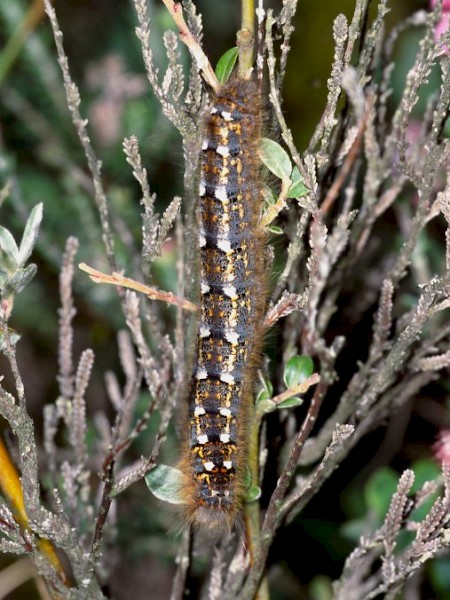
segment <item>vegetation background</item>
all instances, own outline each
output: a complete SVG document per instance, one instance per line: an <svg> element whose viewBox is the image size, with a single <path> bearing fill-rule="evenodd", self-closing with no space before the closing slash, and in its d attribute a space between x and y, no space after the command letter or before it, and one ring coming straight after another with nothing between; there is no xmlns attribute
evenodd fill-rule
<svg viewBox="0 0 450 600"><path fill-rule="evenodd" d="M9 177L13 182L12 194L0 205L0 222L19 240L27 217L36 203L44 202L44 217L33 258L39 271L24 293L17 296L11 325L22 337L17 349L30 409L39 436L43 406L57 397L58 277L66 239L73 234L81 241L77 260L107 271L99 226L83 155L69 119L48 20L40 11L41 1L1 0L0 5L0 189ZM118 246L120 266L127 272L139 255L141 228L140 192L121 148L124 136L137 135L152 189L158 196L157 210L162 214L174 195L183 193L183 157L178 133L162 113L146 80L140 46L135 34L136 15L129 0L58 0L55 4L72 75L80 89L82 113L89 118L91 138L100 157L116 226L126 242ZM303 513L277 537L268 562L277 565L272 575L275 600L326 599L330 581L337 578L361 531L361 520L369 511L385 511L400 472L415 463L417 477L424 480L437 476L432 447L438 431L450 425L447 385L441 383L429 386L400 414L366 437ZM284 112L298 148L303 151L324 109L333 51L332 22L339 12L352 16L354 0L323 0L299 3L284 87ZM117 598L167 598L173 576L176 539L166 533L171 519L140 481L119 499L117 527L121 559L110 581ZM78 269L73 282L77 312L75 323L75 356L87 347L95 350L96 362L87 395L88 412L93 416L100 410L110 412L103 381L104 371L121 372L117 349L117 331L125 325L116 295L109 286L96 286ZM198 0L196 4L204 19L204 48L213 65L227 49L233 46L240 19L240 3L236 0ZM429 562L421 589L422 598L450 599L450 559L443 557ZM393 77L393 107L416 53L419 33L410 29L399 36L395 49L396 68ZM176 290L175 245L169 242L155 265L153 285L165 290ZM164 61L160 35L172 21L161 2L150 0L154 31L152 43L156 60ZM420 8L428 9L427 2L416 0L391 1L388 27ZM335 325L365 343L372 326L372 316L366 322ZM38 598L32 580L6 596L12 600ZM131 451L137 458L146 451L151 430L138 438ZM163 457L167 463L177 454L175 436L164 446ZM17 39L17 29L25 19L29 19L29 35ZM5 387L12 386L10 371L0 357L0 372L5 375ZM11 556L0 556L0 570L11 564ZM416 108L419 123L425 106L425 97ZM389 213L381 226L390 231ZM430 77L430 92L437 83Z"/></svg>

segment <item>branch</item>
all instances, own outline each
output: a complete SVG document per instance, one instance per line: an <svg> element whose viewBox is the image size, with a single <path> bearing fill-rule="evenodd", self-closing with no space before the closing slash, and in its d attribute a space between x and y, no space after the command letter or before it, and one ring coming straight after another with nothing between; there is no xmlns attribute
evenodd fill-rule
<svg viewBox="0 0 450 600"><path fill-rule="evenodd" d="M195 61L205 80L217 94L220 87L219 82L209 61L199 43L194 37L188 27L184 19L182 5L172 0L162 0L177 26L180 39L187 47L191 55Z"/></svg>
<svg viewBox="0 0 450 600"><path fill-rule="evenodd" d="M124 287L144 294L150 299L162 301L172 305L178 306L185 310L195 312L197 309L196 305L186 300L176 297L172 292L164 292L148 286L129 278L123 276L116 272L114 272L110 275L101 272L83 263L79 263L79 268L88 274L93 282L98 284L103 283Z"/></svg>

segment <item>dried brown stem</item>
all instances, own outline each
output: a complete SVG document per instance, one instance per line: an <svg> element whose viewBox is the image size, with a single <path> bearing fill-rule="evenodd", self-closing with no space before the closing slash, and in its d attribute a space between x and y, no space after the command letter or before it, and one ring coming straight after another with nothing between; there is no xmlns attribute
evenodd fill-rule
<svg viewBox="0 0 450 600"><path fill-rule="evenodd" d="M187 47L203 76L205 80L212 88L216 92L219 90L220 84L209 61L199 43L192 34L188 27L184 18L182 5L174 0L162 0L177 26L180 39Z"/></svg>
<svg viewBox="0 0 450 600"><path fill-rule="evenodd" d="M79 268L88 274L94 283L104 283L124 287L145 294L151 299L165 302L169 304L178 306L185 310L194 312L198 309L194 304L186 300L176 297L173 293L161 291L126 277L114 272L110 275L101 272L83 263L79 263Z"/></svg>

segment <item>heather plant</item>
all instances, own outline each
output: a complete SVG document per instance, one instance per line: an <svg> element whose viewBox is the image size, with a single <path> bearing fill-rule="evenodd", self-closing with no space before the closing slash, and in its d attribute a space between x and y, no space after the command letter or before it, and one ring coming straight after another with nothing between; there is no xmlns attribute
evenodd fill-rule
<svg viewBox="0 0 450 600"><path fill-rule="evenodd" d="M6 367L0 390L0 410L4 423L0 454L0 552L22 558L0 572L0 598L31 575L41 597L71 599L193 597L213 599L324 598L346 599L415 597L448 595L450 471L448 399L450 276L449 108L450 104L448 6L439 0L395 23L388 22L389 1L355 0L352 16L336 15L332 30L334 49L324 109L307 145L298 146L282 101L298 9L297 0L241 0L242 17L235 48L223 53L214 70L202 44L208 37L199 9L191 0L154 2L133 0L135 25L146 76L125 76L117 56L90 72L94 87L104 85L89 116L102 132L93 143L85 109L67 57L57 7L44 0L63 83L59 84L51 46L37 33L26 41L26 31L40 19L39 5L20 22L0 58L0 78L4 78L20 47L31 64L40 64L34 76L52 104L53 125L45 111L28 103L8 80L0 94L2 105L20 116L39 142L34 159L64 182L64 226L60 203L52 203L52 181L29 167L26 179L30 196L34 185L49 195L29 210L8 139L2 140L0 203L15 216L0 228L1 349ZM259 146L266 177L261 222L267 229L266 259L271 277L264 357L255 386L255 409L249 432L248 483L240 525L230 535L212 536L188 527L177 512L179 473L176 468L198 300L196 199L200 132L208 99L232 73L251 70L262 83L266 101L266 133ZM31 404L28 380L34 364L21 359L20 350L28 329L18 330L14 319L24 297L37 298L40 263L61 264L57 316L57 350L54 355L57 390L39 415ZM118 360L104 369L103 388L108 405L96 404L92 390L104 363L94 335L82 349L77 334L78 303L89 305L96 318L117 335L102 350ZM115 119L131 106L143 108L143 89L151 92L152 150L134 133L124 138L121 155L111 150L121 131ZM155 192L151 181L159 151L177 141L184 159L184 181L165 205L160 202L175 190L166 176L167 191ZM338 559L323 566L313 548L319 544L332 551L323 531L331 515L339 522L331 534L341 545ZM418 40L403 78L396 75L399 38L414 29ZM433 426L433 433L419 438L424 447L414 456L414 434L407 430L421 412ZM97 148L104 145L105 160L119 180L129 168L137 187L108 182ZM5 27L17 20L21 3L2 3L0 15ZM137 577L137 564L144 564L145 573Z"/></svg>

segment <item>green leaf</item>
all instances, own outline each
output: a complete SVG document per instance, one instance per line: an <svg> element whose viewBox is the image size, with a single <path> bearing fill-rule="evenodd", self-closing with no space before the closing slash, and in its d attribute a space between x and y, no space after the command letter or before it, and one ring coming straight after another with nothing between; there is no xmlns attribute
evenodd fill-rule
<svg viewBox="0 0 450 600"><path fill-rule="evenodd" d="M282 229L278 226L274 225L269 225L271 226L267 227L267 230L273 234L278 235L279 235L284 233Z"/></svg>
<svg viewBox="0 0 450 600"><path fill-rule="evenodd" d="M265 209L275 204L277 200L277 198L273 192L267 184L263 183L262 186L262 192L264 199Z"/></svg>
<svg viewBox="0 0 450 600"><path fill-rule="evenodd" d="M19 261L19 251L16 243L13 237L9 231L4 227L0 225L0 246L6 255L11 264L18 267Z"/></svg>
<svg viewBox="0 0 450 600"><path fill-rule="evenodd" d="M390 505L391 499L397 488L398 482L398 474L392 469L385 467L376 471L368 480L364 488L364 495L367 506L375 512L379 520L379 523L383 522Z"/></svg>
<svg viewBox="0 0 450 600"><path fill-rule="evenodd" d="M183 502L180 492L183 482L184 477L182 472L175 468L167 465L160 465L156 467L145 476L145 480L148 487L155 497L171 504L182 504Z"/></svg>
<svg viewBox="0 0 450 600"><path fill-rule="evenodd" d="M286 364L283 376L284 382L287 388L292 388L300 384L313 374L314 366L311 358L307 356L302 356L296 355L291 357Z"/></svg>
<svg viewBox="0 0 450 600"><path fill-rule="evenodd" d="M424 458L413 462L412 467L415 477L411 492L418 492L426 482L438 480L441 474L441 470L435 460ZM432 494L417 508L412 512L411 519L414 521L420 521L424 519L438 496L438 490Z"/></svg>
<svg viewBox="0 0 450 600"><path fill-rule="evenodd" d="M450 559L447 557L438 557L429 562L428 567L430 574L430 578L435 592L440 592L440 598L445 598L450 588Z"/></svg>
<svg viewBox="0 0 450 600"><path fill-rule="evenodd" d="M324 575L319 575L314 577L308 587L311 595L311 600L332 600L333 596L332 581L328 576Z"/></svg>
<svg viewBox="0 0 450 600"><path fill-rule="evenodd" d="M215 73L220 83L223 84L227 82L230 77L236 62L238 55L238 47L233 47L225 52L218 61L216 66Z"/></svg>
<svg viewBox="0 0 450 600"><path fill-rule="evenodd" d="M261 382L263 387L260 389L257 395L256 402L258 403L265 400L271 399L273 395L273 387L270 381L266 381L264 378L261 378Z"/></svg>
<svg viewBox="0 0 450 600"><path fill-rule="evenodd" d="M273 412L278 408L277 403L270 399L264 399L260 401L259 401L257 405L257 410L258 414L267 414L271 412Z"/></svg>
<svg viewBox="0 0 450 600"><path fill-rule="evenodd" d="M286 399L281 402L277 403L277 409L294 408L295 408L302 405L304 400L296 396L292 396L292 397Z"/></svg>
<svg viewBox="0 0 450 600"><path fill-rule="evenodd" d="M272 401L273 391L273 387L270 381L266 381L265 379L261 377L261 383L263 387L258 391L256 399L256 408L259 415L269 413L275 411L277 407L276 403Z"/></svg>
<svg viewBox="0 0 450 600"><path fill-rule="evenodd" d="M292 183L288 191L287 198L298 198L304 196L308 193L308 188L304 185L302 176L299 171L297 166L294 166L291 176Z"/></svg>
<svg viewBox="0 0 450 600"><path fill-rule="evenodd" d="M413 492L420 490L425 483L429 481L436 480L441 476L441 470L437 462L434 459L425 458L414 461L411 467L413 469L415 477L414 479L414 483L412 487Z"/></svg>
<svg viewBox="0 0 450 600"><path fill-rule="evenodd" d="M353 542L356 544L361 537L365 532L367 535L368 529L368 525L371 523L365 515L364 517L352 519L347 521L342 525L340 529L340 533L344 538Z"/></svg>
<svg viewBox="0 0 450 600"><path fill-rule="evenodd" d="M19 266L23 266L30 256L36 241L43 213L43 204L39 202L32 210L26 224L20 245L19 252Z"/></svg>
<svg viewBox="0 0 450 600"><path fill-rule="evenodd" d="M246 500L248 503L257 501L261 496L261 488L258 486L251 486L248 490L246 496Z"/></svg>
<svg viewBox="0 0 450 600"><path fill-rule="evenodd" d="M31 280L37 272L37 266L32 263L23 269L19 269L10 277L7 280L4 284L4 289L6 293L13 294L17 294L21 292Z"/></svg>
<svg viewBox="0 0 450 600"><path fill-rule="evenodd" d="M260 157L262 161L269 170L280 179L284 181L289 181L292 171L292 164L286 151L276 142L267 138L263 138L261 142L260 151Z"/></svg>

